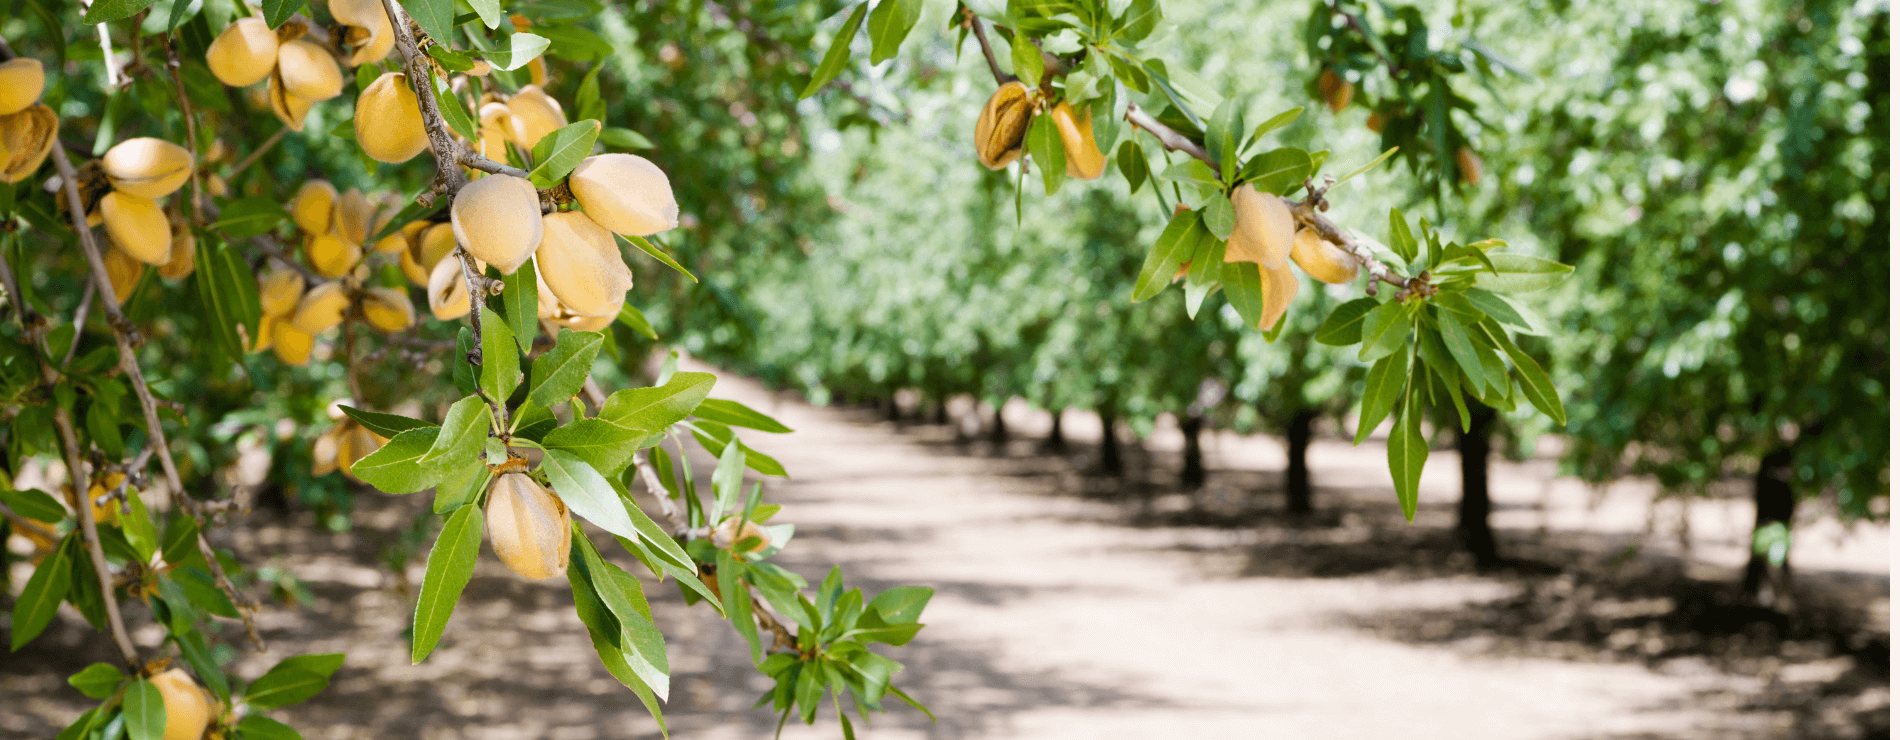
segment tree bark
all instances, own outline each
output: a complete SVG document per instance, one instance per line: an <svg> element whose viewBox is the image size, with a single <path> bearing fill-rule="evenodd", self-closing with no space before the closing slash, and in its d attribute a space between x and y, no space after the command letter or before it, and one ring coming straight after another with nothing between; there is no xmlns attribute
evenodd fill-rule
<svg viewBox="0 0 1900 740"><path fill-rule="evenodd" d="M1288 453L1288 464L1286 476L1286 513L1292 515L1306 515L1313 511L1311 476L1307 456L1312 437L1312 425L1319 415L1315 410L1300 407L1294 414L1287 428Z"/></svg>
<svg viewBox="0 0 1900 740"><path fill-rule="evenodd" d="M1049 433L1042 445L1043 452L1058 454L1065 453L1068 449L1062 421L1063 409L1051 409L1052 425Z"/></svg>
<svg viewBox="0 0 1900 740"><path fill-rule="evenodd" d="M1458 437L1463 483L1456 530L1460 539L1481 569L1497 565L1500 561L1495 536L1488 518L1492 508L1488 487L1488 459L1491 452L1491 432L1497 414L1490 407L1468 398L1471 416L1470 431L1459 431Z"/></svg>
<svg viewBox="0 0 1900 740"><path fill-rule="evenodd" d="M1115 414L1110 406L1100 406L1098 412L1102 427L1101 450L1101 468L1106 475L1120 476L1124 471L1124 466L1115 430Z"/></svg>
<svg viewBox="0 0 1900 740"><path fill-rule="evenodd" d="M1180 476L1180 482L1183 489L1190 491L1198 490L1206 483L1206 472L1204 456L1200 438L1206 419L1201 413L1188 412L1181 415L1180 428L1184 438L1183 465Z"/></svg>
<svg viewBox="0 0 1900 740"><path fill-rule="evenodd" d="M1000 450L1007 445L1009 434L1003 415L1003 408L1004 402L999 401L993 411L990 439L991 443Z"/></svg>
<svg viewBox="0 0 1900 740"><path fill-rule="evenodd" d="M1756 506L1755 530L1777 523L1791 528L1795 504L1792 476L1793 449L1787 445L1770 451L1762 457L1754 481L1753 493ZM1755 552L1751 538L1749 559L1745 567L1741 586L1744 598L1759 606L1773 606L1780 596L1790 595L1791 572L1786 555L1778 567L1771 564L1765 554ZM1769 586L1770 592L1763 594L1763 586Z"/></svg>
<svg viewBox="0 0 1900 740"><path fill-rule="evenodd" d="M933 412L932 423L939 426L949 424L950 420L947 404L947 399L941 397L938 398Z"/></svg>

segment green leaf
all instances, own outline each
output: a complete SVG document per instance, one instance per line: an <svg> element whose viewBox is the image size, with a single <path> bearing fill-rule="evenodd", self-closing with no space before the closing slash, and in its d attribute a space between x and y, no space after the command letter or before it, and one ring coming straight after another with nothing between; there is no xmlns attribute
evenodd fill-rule
<svg viewBox="0 0 1900 740"><path fill-rule="evenodd" d="M1398 151L1399 147L1395 146L1384 151L1380 156L1341 178L1334 183L1334 187L1344 183L1356 176L1370 170L1374 167L1383 162L1392 156Z"/></svg>
<svg viewBox="0 0 1900 740"><path fill-rule="evenodd" d="M431 74L431 81L438 108L444 120L457 133L469 141L480 141L478 123L469 112L466 104L453 91L444 79Z"/></svg>
<svg viewBox="0 0 1900 740"><path fill-rule="evenodd" d="M501 8L499 0L469 0L472 8L480 18L485 26L490 29L497 29L501 19ZM504 69L513 69L512 66Z"/></svg>
<svg viewBox="0 0 1900 740"><path fill-rule="evenodd" d="M162 740L167 719L167 712L160 690L148 680L141 677L128 686L123 697L123 708L126 732L131 740Z"/></svg>
<svg viewBox="0 0 1900 740"><path fill-rule="evenodd" d="M1233 180L1239 164L1238 159L1242 146L1241 137L1244 131L1244 106L1234 98L1223 98L1209 119L1205 137L1207 153L1218 163L1220 179L1225 183Z"/></svg>
<svg viewBox="0 0 1900 740"><path fill-rule="evenodd" d="M1132 138L1122 142L1117 151L1117 165L1129 185L1131 195L1138 192L1149 176L1150 172L1146 158L1137 140Z"/></svg>
<svg viewBox="0 0 1900 740"><path fill-rule="evenodd" d="M1397 301L1388 301L1369 312L1364 321L1361 339L1363 344L1358 357L1361 362L1371 361L1394 352L1403 345L1410 332L1412 312L1410 307Z"/></svg>
<svg viewBox="0 0 1900 740"><path fill-rule="evenodd" d="M645 238L638 236L616 235L617 238L628 242L647 254L657 260L697 283L697 278L689 271L679 264L675 258L664 249L656 245Z"/></svg>
<svg viewBox="0 0 1900 740"><path fill-rule="evenodd" d="M81 20L86 24L94 24L107 23L127 19L150 6L154 0L97 0L87 10ZM266 2L267 13L272 3ZM272 23L273 28L278 23Z"/></svg>
<svg viewBox="0 0 1900 740"><path fill-rule="evenodd" d="M434 514L448 514L468 504L476 502L485 491L494 474L487 467L485 460L471 460L459 468L445 465L442 478L436 487L436 494L431 506Z"/></svg>
<svg viewBox="0 0 1900 740"><path fill-rule="evenodd" d="M14 606L12 617L12 651L17 651L44 630L54 617L72 582L72 565L79 541L78 532L74 531L63 538L60 543L39 565L28 580Z"/></svg>
<svg viewBox="0 0 1900 740"><path fill-rule="evenodd" d="M159 550L158 534L141 497L128 487L125 497L128 509L122 514L120 524L128 542L139 555L139 562L148 563Z"/></svg>
<svg viewBox="0 0 1900 740"><path fill-rule="evenodd" d="M590 154L601 128L600 121L584 120L563 127L546 135L533 146L532 155L537 165L529 174L529 179L536 188L542 189L551 188L567 177L578 164Z"/></svg>
<svg viewBox="0 0 1900 740"><path fill-rule="evenodd" d="M1493 340L1497 342L1510 358L1517 371L1517 381L1532 406L1562 427L1568 422L1561 399L1547 373L1528 355L1503 336L1503 332L1487 326L1484 330L1491 332Z"/></svg>
<svg viewBox="0 0 1900 740"><path fill-rule="evenodd" d="M1035 161L1042 176L1046 194L1052 195L1058 191L1066 175L1066 156L1059 133L1050 115L1040 115L1033 120L1025 137L1024 146L1026 151Z"/></svg>
<svg viewBox="0 0 1900 740"><path fill-rule="evenodd" d="M1251 157L1236 176L1242 181L1252 183L1258 191L1275 195L1286 195L1297 190L1312 173L1312 159L1306 150L1290 147L1282 147Z"/></svg>
<svg viewBox="0 0 1900 740"><path fill-rule="evenodd" d="M717 466L711 478L711 484L715 493L715 505L708 519L718 520L737 503L742 488L744 469L744 445L727 445L721 455Z"/></svg>
<svg viewBox="0 0 1900 740"><path fill-rule="evenodd" d="M1011 43L1010 59L1014 75L1033 89L1037 87L1045 72L1044 62L1041 50L1027 38L1019 34Z"/></svg>
<svg viewBox="0 0 1900 740"><path fill-rule="evenodd" d="M442 45L451 45L454 39L451 34L454 24L455 13L454 0L401 0L400 4L416 22L427 36ZM302 5L303 0L296 0L298 5Z"/></svg>
<svg viewBox="0 0 1900 740"><path fill-rule="evenodd" d="M201 631L192 630L179 634L173 634L173 641L179 648L182 655L208 689L212 691L220 702L227 701L230 697L230 690L226 677L213 657Z"/></svg>
<svg viewBox="0 0 1900 740"><path fill-rule="evenodd" d="M302 740L302 736L294 729L282 723L260 714L251 714L238 721L237 728L240 740Z"/></svg>
<svg viewBox="0 0 1900 740"><path fill-rule="evenodd" d="M480 549L484 526L483 512L479 506L464 505L450 515L429 554L412 624L412 664L418 664L428 657L440 639L459 597L469 581Z"/></svg>
<svg viewBox="0 0 1900 740"><path fill-rule="evenodd" d="M451 451L435 459L445 464L434 464L424 461L440 440L441 427L426 427L399 432L380 448L359 460L352 467L352 473L366 483L386 493L395 494L415 493L435 486L442 480L443 468L453 467L445 462L463 460ZM487 417L484 408L482 416Z"/></svg>
<svg viewBox="0 0 1900 740"><path fill-rule="evenodd" d="M867 604L867 609L878 614L883 621L889 624L899 624L915 622L920 616L925 607L934 594L934 589L917 586L901 586L882 591Z"/></svg>
<svg viewBox="0 0 1900 740"><path fill-rule="evenodd" d="M1126 39L1131 44L1143 40L1156 29L1163 17L1158 0L1132 0L1117 22L1118 28L1114 35Z"/></svg>
<svg viewBox="0 0 1900 740"><path fill-rule="evenodd" d="M96 662L69 677L67 682L90 698L102 699L113 694L126 677L121 669L109 664Z"/></svg>
<svg viewBox="0 0 1900 740"><path fill-rule="evenodd" d="M1349 346L1359 343L1364 337L1363 323L1365 315L1379 306L1377 299L1367 297L1353 300L1338 306L1329 314L1315 333L1314 338L1318 343L1331 346Z"/></svg>
<svg viewBox="0 0 1900 740"><path fill-rule="evenodd" d="M1484 378L1484 371L1479 359L1478 350L1473 347L1466 328L1456 320L1441 314L1438 323L1438 329L1448 351L1466 377L1476 380Z"/></svg>
<svg viewBox="0 0 1900 740"><path fill-rule="evenodd" d="M582 419L548 432L540 443L547 450L561 450L580 458L605 475L616 475L623 470L640 447L642 441L651 436L648 432L628 428L597 419Z"/></svg>
<svg viewBox="0 0 1900 740"><path fill-rule="evenodd" d="M1401 416L1395 422L1392 434L1387 443L1388 464L1402 511L1408 523L1415 518L1420 480L1428 452L1422 432L1422 417L1418 389L1408 383L1401 407Z"/></svg>
<svg viewBox="0 0 1900 740"><path fill-rule="evenodd" d="M1204 227L1198 214L1192 211L1184 211L1174 215L1150 251L1138 274L1132 299L1135 303L1145 301L1159 294L1173 279L1182 265L1190 261L1194 248L1199 244Z"/></svg>
<svg viewBox="0 0 1900 740"><path fill-rule="evenodd" d="M234 238L248 238L269 233L291 217L280 201L262 196L252 196L239 199L224 206L219 213L219 219L211 226Z"/></svg>
<svg viewBox="0 0 1900 740"><path fill-rule="evenodd" d="M1258 328L1264 317L1265 307L1260 266L1252 262L1234 262L1221 264L1223 290L1229 302L1249 327Z"/></svg>
<svg viewBox="0 0 1900 740"><path fill-rule="evenodd" d="M1549 288L1561 283L1574 268L1552 261L1527 255L1510 253L1489 254L1497 273L1479 272L1473 276L1477 287L1499 293L1517 293L1532 292Z"/></svg>
<svg viewBox="0 0 1900 740"><path fill-rule="evenodd" d="M658 335L642 312L628 303L623 303L617 321L635 332L652 340L658 340Z"/></svg>
<svg viewBox="0 0 1900 740"><path fill-rule="evenodd" d="M1243 150L1251 147L1261 139L1265 134L1293 123L1304 111L1304 106L1297 106L1293 108L1275 115L1256 127L1243 148Z"/></svg>
<svg viewBox="0 0 1900 740"><path fill-rule="evenodd" d="M642 537L615 490L602 475L583 458L567 450L550 448L544 456L540 468L546 475L554 491L573 513L611 533L630 539Z"/></svg>
<svg viewBox="0 0 1900 740"><path fill-rule="evenodd" d="M1417 242L1405 220L1404 216L1396 207L1390 211L1389 219L1390 231L1390 245L1394 252L1399 255L1404 262L1409 263L1417 258Z"/></svg>
<svg viewBox="0 0 1900 740"><path fill-rule="evenodd" d="M694 437L710 453L716 456L722 456L727 446L737 441L737 437L729 427L714 422L702 421L692 425ZM763 474L783 477L789 475L781 464L769 456L738 442L746 454L747 466Z"/></svg>
<svg viewBox="0 0 1900 740"><path fill-rule="evenodd" d="M482 344L483 362L479 374L480 387L489 399L502 404L511 396L521 379L519 356L513 334L501 316L484 305L482 311Z"/></svg>
<svg viewBox="0 0 1900 740"><path fill-rule="evenodd" d="M800 99L808 98L822 88L840 73L849 60L850 43L863 23L870 4L866 2L858 4L833 39L830 46L822 60L814 70L813 75L799 96Z"/></svg>
<svg viewBox="0 0 1900 740"><path fill-rule="evenodd" d="M4 502L20 516L48 523L56 523L68 516L65 508L49 494L35 489L21 490L12 490L0 489L0 502Z"/></svg>
<svg viewBox="0 0 1900 740"><path fill-rule="evenodd" d="M656 145L645 136L635 131L621 127L607 126L600 132L600 141L609 146L621 149L644 150L656 149Z"/></svg>
<svg viewBox="0 0 1900 740"><path fill-rule="evenodd" d="M427 422L400 415L368 411L344 405L338 405L341 411L367 429L386 438L392 438L406 431L432 427Z"/></svg>
<svg viewBox="0 0 1900 740"><path fill-rule="evenodd" d="M445 465L456 467L479 455L491 430L493 418L487 405L481 397L468 395L451 406L430 449L415 461L423 465Z"/></svg>
<svg viewBox="0 0 1900 740"><path fill-rule="evenodd" d="M1549 336L1555 333L1555 329L1538 313L1507 297L1478 288L1473 288L1462 292L1467 300L1480 311L1505 325L1535 336Z"/></svg>
<svg viewBox="0 0 1900 740"><path fill-rule="evenodd" d="M595 595L619 622L623 652L629 659L629 666L663 702L667 699L669 691L669 666L662 634L651 620L650 610L636 578L603 559L581 529L575 524L572 549L581 556L569 558L580 568L592 587Z"/></svg>
<svg viewBox="0 0 1900 740"><path fill-rule="evenodd" d="M1367 375L1358 418L1358 427L1353 444L1360 444L1390 412L1393 405L1400 396L1410 372L1411 358L1409 354L1390 354L1374 363Z"/></svg>
<svg viewBox="0 0 1900 740"><path fill-rule="evenodd" d="M173 565L187 565L193 563L194 557L201 566L203 558L196 548L196 541L200 531L189 517L173 517L167 524L166 530L161 539L161 556L165 563Z"/></svg>
<svg viewBox="0 0 1900 740"><path fill-rule="evenodd" d="M563 328L557 336L555 346L532 363L528 399L532 403L550 408L575 396L581 389L604 340L603 336L596 332L577 332Z"/></svg>
<svg viewBox="0 0 1900 740"><path fill-rule="evenodd" d="M244 701L254 707L267 709L278 708L302 702L314 696L328 686L331 677L344 661L344 653L296 656L281 661L248 687Z"/></svg>
<svg viewBox="0 0 1900 740"><path fill-rule="evenodd" d="M1205 207L1201 210L1202 220L1207 232L1223 242L1231 237L1237 221L1237 215L1230 198L1217 196L1209 199Z"/></svg>
<svg viewBox="0 0 1900 740"><path fill-rule="evenodd" d="M599 419L625 427L652 432L658 432L684 419L696 409L707 396L717 379L710 373L683 372L674 374L665 385L651 388L625 389L610 395L597 415Z"/></svg>
<svg viewBox="0 0 1900 740"><path fill-rule="evenodd" d="M743 562L729 556L715 557L716 578L727 618L748 644L751 658L755 665L762 659L763 649L753 618L753 609L742 577L745 567Z"/></svg>
<svg viewBox="0 0 1900 740"><path fill-rule="evenodd" d="M764 414L752 409L737 401L709 398L702 401L692 414L700 418L729 425L755 429L772 433L789 433L793 430Z"/></svg>
<svg viewBox="0 0 1900 740"><path fill-rule="evenodd" d="M197 268L193 274L193 284L200 302L200 309L205 312L213 342L230 361L241 363L247 348L239 332L240 325L252 337L256 336L261 313L255 275L236 253L218 238L198 239Z"/></svg>
<svg viewBox="0 0 1900 740"><path fill-rule="evenodd" d="M870 59L871 64L878 64L895 56L901 43L908 35L921 16L923 0L881 0L869 17L869 34L872 44Z"/></svg>

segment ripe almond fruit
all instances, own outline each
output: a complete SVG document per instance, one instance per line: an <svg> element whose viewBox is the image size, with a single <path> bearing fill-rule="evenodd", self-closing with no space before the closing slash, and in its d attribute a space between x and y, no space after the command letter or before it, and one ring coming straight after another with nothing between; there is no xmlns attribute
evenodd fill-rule
<svg viewBox="0 0 1900 740"><path fill-rule="evenodd" d="M374 214L374 207L360 190L353 188L339 195L332 211L332 218L327 231L350 242L360 245L368 239Z"/></svg>
<svg viewBox="0 0 1900 740"><path fill-rule="evenodd" d="M1323 239L1312 229L1302 228L1296 233L1290 258L1303 270L1315 278L1330 284L1343 284L1357 277L1359 266L1357 261L1341 247Z"/></svg>
<svg viewBox="0 0 1900 740"><path fill-rule="evenodd" d="M343 286L336 282L325 282L314 287L303 295L296 309L291 315L291 325L299 331L314 336L340 324L350 303L349 297Z"/></svg>
<svg viewBox="0 0 1900 740"><path fill-rule="evenodd" d="M109 149L100 163L114 190L153 199L167 196L179 189L191 176L194 164L191 154L179 145L158 138L140 137L123 141Z"/></svg>
<svg viewBox="0 0 1900 740"><path fill-rule="evenodd" d="M173 668L149 678L150 683L158 689L163 703L166 719L162 736L163 740L199 740L205 732L210 718L211 705L205 693L183 669Z"/></svg>
<svg viewBox="0 0 1900 740"><path fill-rule="evenodd" d="M0 178L9 183L16 183L36 172L50 153L56 139L59 124L57 115L48 107L42 104L33 104L18 112L0 117L0 169Z"/></svg>
<svg viewBox="0 0 1900 740"><path fill-rule="evenodd" d="M438 262L431 272L427 283L431 312L437 319L446 321L458 319L469 314L471 310L465 276L459 259L443 259Z"/></svg>
<svg viewBox="0 0 1900 740"><path fill-rule="evenodd" d="M302 366L307 364L313 348L315 337L296 328L288 317L281 317L271 323L271 348L280 360L286 364L296 366Z"/></svg>
<svg viewBox="0 0 1900 740"><path fill-rule="evenodd" d="M614 233L637 236L648 236L677 227L679 223L679 208L666 174L651 161L634 154L614 153L591 156L583 160L569 176L569 187L579 205L595 223Z"/></svg>
<svg viewBox="0 0 1900 740"><path fill-rule="evenodd" d="M327 181L318 179L305 181L291 202L290 209L295 222L306 234L322 234L328 231L332 222L332 213L339 196L336 188Z"/></svg>
<svg viewBox="0 0 1900 740"><path fill-rule="evenodd" d="M975 144L979 162L989 169L1000 169L1022 156L1024 139L1034 113L1034 101L1029 87L1019 81L1011 81L999 87L983 108L976 126Z"/></svg>
<svg viewBox="0 0 1900 740"><path fill-rule="evenodd" d="M134 259L115 246L108 249L103 257L103 262L113 291L116 304L122 306L136 287L143 274L146 265Z"/></svg>
<svg viewBox="0 0 1900 740"><path fill-rule="evenodd" d="M1253 262L1266 266L1274 266L1287 260L1293 246L1295 221L1290 210L1278 196L1259 192L1250 182L1235 189L1230 198L1235 211L1235 227L1229 239L1224 258L1225 262Z"/></svg>
<svg viewBox="0 0 1900 740"><path fill-rule="evenodd" d="M130 256L144 263L154 265L162 264L168 259L171 246L171 235L169 223L160 207L149 198L114 190L102 199L99 207L108 235L116 246Z"/></svg>
<svg viewBox="0 0 1900 740"><path fill-rule="evenodd" d="M538 273L555 298L581 316L617 316L626 294L632 286L631 273L624 261L611 233L594 222L587 214L577 211L551 213L543 217L544 237L535 255Z"/></svg>
<svg viewBox="0 0 1900 740"><path fill-rule="evenodd" d="M266 92L270 106L274 114L293 132L302 132L304 125L304 121L314 102L289 93L285 89L281 74L273 71Z"/></svg>
<svg viewBox="0 0 1900 740"><path fill-rule="evenodd" d="M297 39L281 44L278 53L277 76L281 81L284 92L301 100L315 102L340 96L344 83L340 68L330 53L314 42L304 39Z"/></svg>
<svg viewBox="0 0 1900 740"><path fill-rule="evenodd" d="M307 261L315 273L327 278L342 277L361 257L361 247L332 233L305 236L304 248Z"/></svg>
<svg viewBox="0 0 1900 740"><path fill-rule="evenodd" d="M494 550L503 563L517 574L529 579L545 579L564 574L568 566L572 534L570 513L563 502L525 473L506 473L496 477L490 485L488 501L485 510L487 535Z"/></svg>
<svg viewBox="0 0 1900 740"><path fill-rule="evenodd" d="M1069 176L1085 180L1099 179L1105 169L1106 159L1097 146L1092 133L1092 120L1087 109L1079 112L1073 110L1068 101L1064 100L1056 105L1051 116L1062 142Z"/></svg>
<svg viewBox="0 0 1900 740"><path fill-rule="evenodd" d="M329 8L333 17L347 28L344 34L345 45L350 49L348 64L354 67L383 60L393 48L395 37L391 23L380 0L330 0Z"/></svg>
<svg viewBox="0 0 1900 740"><path fill-rule="evenodd" d="M492 175L470 183L458 192L451 207L451 223L455 239L476 259L494 266L504 275L511 274L530 258L542 241L543 233L539 197L533 185L525 178L503 175Z"/></svg>
<svg viewBox="0 0 1900 740"><path fill-rule="evenodd" d="M545 93L539 85L531 84L521 89L505 103L511 114L509 134L512 142L524 150L532 150L535 144L548 134L568 124L566 117L559 103Z"/></svg>
<svg viewBox="0 0 1900 740"><path fill-rule="evenodd" d="M44 89L45 77L42 63L37 59L29 57L18 57L0 64L0 115L11 115L24 110L38 101Z"/></svg>
<svg viewBox="0 0 1900 740"><path fill-rule="evenodd" d="M424 127L417 96L403 73L391 72L382 75L364 89L358 100L354 122L357 141L367 155L380 162L397 163L408 161L429 147L429 140Z"/></svg>
<svg viewBox="0 0 1900 740"><path fill-rule="evenodd" d="M362 308L365 318L370 325L386 333L394 333L406 330L414 325L416 318L415 309L407 294L403 291L391 288L374 288L367 291L364 297Z"/></svg>
<svg viewBox="0 0 1900 740"><path fill-rule="evenodd" d="M278 268L265 276L259 283L260 306L262 315L269 316L286 316L294 311L304 292L305 284L303 276L293 270Z"/></svg>
<svg viewBox="0 0 1900 740"><path fill-rule="evenodd" d="M247 87L264 80L276 67L280 43L276 32L260 16L238 18L215 38L206 51L207 64L214 75L224 84L233 87Z"/></svg>

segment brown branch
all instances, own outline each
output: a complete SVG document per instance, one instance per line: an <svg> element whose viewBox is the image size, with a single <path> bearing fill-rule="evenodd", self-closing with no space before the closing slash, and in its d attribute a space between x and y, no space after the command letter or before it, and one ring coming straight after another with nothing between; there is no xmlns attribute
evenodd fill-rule
<svg viewBox="0 0 1900 740"><path fill-rule="evenodd" d="M167 34L165 40L167 56L166 66L172 79L186 127L188 144L193 163L189 177L191 188L190 204L193 223L199 226L207 226L203 206L204 200L202 180L203 159L200 152L194 111L182 79L181 66L174 35Z"/></svg>
<svg viewBox="0 0 1900 740"><path fill-rule="evenodd" d="M244 158L227 170L234 177L246 170L259 158L282 140L289 131L289 127L281 127Z"/></svg>
<svg viewBox="0 0 1900 740"><path fill-rule="evenodd" d="M964 27L971 29L978 40L981 49L996 82L999 86L1018 78L1004 72L998 63L986 33L982 24L968 7L963 7L962 11Z"/></svg>
<svg viewBox="0 0 1900 740"><path fill-rule="evenodd" d="M462 160L458 147L441 115L434 93L432 71L428 56L420 51L407 16L395 0L383 0L383 5L395 34L395 46L402 56L408 81L416 94L425 129L437 167L437 175L430 188L417 196L417 202L425 206L431 205L439 194L453 197L466 182L466 178L458 168Z"/></svg>
<svg viewBox="0 0 1900 740"><path fill-rule="evenodd" d="M84 219L84 208L77 184L77 174L65 152L57 146L51 150L55 165L60 174L72 221L99 297L119 350L120 366L139 399L148 435L147 444L156 448L174 505L183 513L191 517L200 528L197 545L218 585L239 610L251 641L258 651L264 651L264 644L252 618L257 606L239 596L203 534L203 519L193 509L191 500L186 493L157 410L157 405L136 358L137 331L118 309L118 298L112 286L94 233Z"/></svg>
<svg viewBox="0 0 1900 740"><path fill-rule="evenodd" d="M70 412L66 407L55 404L53 419L59 438L62 457L68 472L69 487L76 493L73 497L82 539L88 549L95 576L101 586L109 631L126 664L135 671L141 668L137 652L127 632L114 593L114 581L110 573L89 503L77 492L85 490L87 476ZM59 374L47 361L44 349L45 333L37 330L37 326L27 328L27 343L42 348L33 352L38 362L44 384L49 387L58 382ZM70 197L77 202L77 189L70 172L62 175ZM89 239L90 231L81 216L77 223ZM0 264L10 279L12 272L1 255Z"/></svg>
<svg viewBox="0 0 1900 740"><path fill-rule="evenodd" d="M69 365L79 345L79 340L83 332L89 316L90 307L97 291L94 283L88 282L82 293L81 301L75 312L73 321L74 327L74 337L59 365L59 369L63 372Z"/></svg>
<svg viewBox="0 0 1900 740"><path fill-rule="evenodd" d="M19 514L7 506L4 502L0 502L0 515L8 518L16 529L24 529L29 531L40 538L56 543L59 538L57 533L41 525L35 520L29 519Z"/></svg>
<svg viewBox="0 0 1900 740"><path fill-rule="evenodd" d="M29 331L39 323L40 319L27 303L19 288L19 284L15 275L5 260L0 257L0 287L4 287L9 300L13 305L15 315L23 330Z"/></svg>

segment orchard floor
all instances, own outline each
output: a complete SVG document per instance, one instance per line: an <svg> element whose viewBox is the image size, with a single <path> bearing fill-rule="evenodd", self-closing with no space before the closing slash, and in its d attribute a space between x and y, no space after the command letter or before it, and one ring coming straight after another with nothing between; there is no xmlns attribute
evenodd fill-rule
<svg viewBox="0 0 1900 740"><path fill-rule="evenodd" d="M1312 452L1320 513L1302 521L1278 516L1284 449L1270 439L1209 435L1210 483L1192 496L1171 486L1181 440L1165 426L1141 449L1127 449L1129 472L1120 480L1090 474L1100 428L1088 414L1065 416L1072 456L1038 450L1048 418L1006 407L1016 438L1000 450L986 441L959 442L952 426L895 425L869 409L811 407L729 377L715 391L773 413L798 433L747 436L793 473L767 487L799 534L778 562L815 581L836 561L851 584L876 589L913 583L937 589L915 643L885 651L908 666L897 682L937 714L936 724L900 703L856 727L863 738L1887 738L1889 697L1888 534L1884 527L1844 531L1823 520L1797 528L1798 608L1790 619L1730 605L1750 511L1742 498L1647 506L1650 489L1638 480L1597 490L1554 478L1547 458L1493 466L1505 569L1475 574L1447 532L1457 489L1455 452L1436 451L1427 473L1418 523L1405 525L1392 500L1381 446L1319 441ZM309 584L311 608L273 608L260 618L271 652L241 654L233 670L252 678L286 654L348 651L333 686L309 703L273 713L313 738L658 738L656 723L596 662L563 581L523 582L485 553L440 645L426 664L410 666L405 636L412 598L380 560L429 499L365 493L352 535L317 533L306 515L252 514L256 529L232 544L246 560L284 567ZM704 606L688 609L672 585L650 589L675 673L667 720L675 738L769 738L777 717L749 707L769 683L748 669L743 643ZM0 657L0 738L49 738L86 705L64 676L113 652L69 612L29 648ZM787 738L839 738L835 718L786 727ZM158 644L147 614L132 613L139 643ZM420 580L419 560L403 577Z"/></svg>

